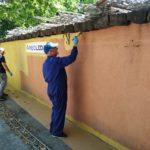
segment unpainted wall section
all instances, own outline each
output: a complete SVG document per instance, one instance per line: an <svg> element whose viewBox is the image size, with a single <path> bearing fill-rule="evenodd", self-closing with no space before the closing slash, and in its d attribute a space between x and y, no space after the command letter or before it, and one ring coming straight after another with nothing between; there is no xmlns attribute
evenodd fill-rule
<svg viewBox="0 0 150 150"><path fill-rule="evenodd" d="M75 63L71 66L67 67L68 75L69 96L67 113L78 121L82 122L113 139L116 140L132 149L146 150L150 149L150 143L149 141L150 135L150 71L149 67L150 61L150 53L149 49L150 45L150 24L139 25L133 24L129 26L116 27L84 33L79 37L79 55ZM60 54L65 55L69 53L69 51L65 51L65 45L62 36L43 38L38 38L29 40L5 43L2 45L8 49L7 58L10 66L16 74L20 74L19 78L15 76L14 77L15 82L20 83L20 87L24 90L42 99L47 103L49 102L46 92L46 84L45 84L41 74L42 64L45 58L44 54L28 54L25 50L25 44L34 41L55 41L60 43ZM14 59L18 59L15 62L18 65L14 65ZM14 81L10 80L11 85Z"/></svg>

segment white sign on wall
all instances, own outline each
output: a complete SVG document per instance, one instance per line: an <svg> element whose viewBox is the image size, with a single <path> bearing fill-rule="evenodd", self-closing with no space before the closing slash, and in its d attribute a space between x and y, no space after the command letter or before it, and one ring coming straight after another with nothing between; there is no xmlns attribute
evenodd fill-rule
<svg viewBox="0 0 150 150"><path fill-rule="evenodd" d="M44 45L48 42L30 42L32 43L27 43L25 47L26 47L26 51L28 52L37 53L44 53Z"/></svg>

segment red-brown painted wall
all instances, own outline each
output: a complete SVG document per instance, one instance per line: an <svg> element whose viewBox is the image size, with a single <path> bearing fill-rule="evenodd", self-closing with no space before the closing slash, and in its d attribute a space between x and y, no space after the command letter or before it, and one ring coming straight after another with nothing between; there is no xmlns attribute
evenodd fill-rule
<svg viewBox="0 0 150 150"><path fill-rule="evenodd" d="M79 55L75 63L71 66L67 68L68 74L69 97L67 113L77 120L83 122L98 131L132 149L143 150L150 150L150 141L149 143L150 135L150 24L139 25L133 24L129 26L113 27L111 28L84 33L79 40ZM29 67L31 71L30 82L23 79L28 78L22 75L22 88L30 92L35 95L48 100L46 94L46 86L42 78L40 67L33 70L31 66L41 66L44 60L43 58L31 56L28 59ZM61 51L61 54L66 54L66 51ZM33 87L33 82L37 83Z"/></svg>

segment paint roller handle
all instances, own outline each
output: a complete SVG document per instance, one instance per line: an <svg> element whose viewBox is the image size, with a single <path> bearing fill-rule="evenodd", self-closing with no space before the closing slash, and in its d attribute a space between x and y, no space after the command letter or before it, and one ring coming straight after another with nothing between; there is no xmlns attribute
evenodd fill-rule
<svg viewBox="0 0 150 150"><path fill-rule="evenodd" d="M81 34L82 35L83 32L81 32L77 35L78 38Z"/></svg>
<svg viewBox="0 0 150 150"><path fill-rule="evenodd" d="M10 70L9 72L10 76L13 76L13 74Z"/></svg>

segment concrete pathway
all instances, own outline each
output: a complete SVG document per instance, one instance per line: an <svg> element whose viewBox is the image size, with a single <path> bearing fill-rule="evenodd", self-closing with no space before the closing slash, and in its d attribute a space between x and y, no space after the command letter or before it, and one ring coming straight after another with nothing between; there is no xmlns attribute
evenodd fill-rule
<svg viewBox="0 0 150 150"><path fill-rule="evenodd" d="M19 137L14 134L16 133L13 133L10 129L10 128L6 123L4 119L0 116L0 150L28 150L30 149L29 146L24 143L23 142Z"/></svg>
<svg viewBox="0 0 150 150"><path fill-rule="evenodd" d="M68 145L71 149L76 150L114 150L115 148L102 141L98 138L88 133L76 126L72 123L68 121L66 121L65 127L65 131L68 135L70 137L66 138L62 138L63 142ZM40 103L32 97L28 96L25 94L17 92L13 90L8 89L8 92L11 98L25 110L33 117L45 127L48 129L49 129L50 116L50 108Z"/></svg>
<svg viewBox="0 0 150 150"><path fill-rule="evenodd" d="M2 102L0 104L0 109L2 113L0 113L2 117L1 118L6 121L6 125L9 125L10 128L12 133L17 135L17 137L20 137L25 144L29 145L30 149L34 150L70 150L71 148L64 143L61 139L54 137L49 134L49 130L46 128L34 118L26 111L21 107L14 101L10 99L6 100L8 101ZM1 146L3 147L7 142L7 140L9 145L9 141L7 139L7 134L4 134L4 139L5 143ZM1 128L2 129L0 133L3 133L3 127L5 132L5 129L3 125ZM13 138L9 140L11 141L10 142L14 139ZM15 149L15 146L13 146L11 147ZM22 150L21 147L20 150ZM9 146L8 149L9 150Z"/></svg>

